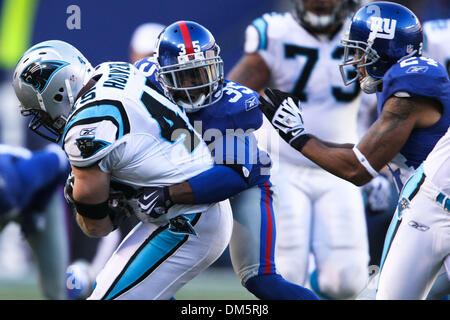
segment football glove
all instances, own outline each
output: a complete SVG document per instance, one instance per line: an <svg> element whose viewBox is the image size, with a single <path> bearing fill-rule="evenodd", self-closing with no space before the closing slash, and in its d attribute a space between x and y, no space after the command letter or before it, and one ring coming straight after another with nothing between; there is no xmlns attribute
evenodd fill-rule
<svg viewBox="0 0 450 320"><path fill-rule="evenodd" d="M300 151L303 146L306 142L305 139L298 139L301 137L308 137L305 130L303 120L301 107L299 98L291 94L274 89L266 88L264 92L268 100L261 96L259 99L261 103L259 107L266 117L278 132L281 137L288 143L296 149Z"/></svg>
<svg viewBox="0 0 450 320"><path fill-rule="evenodd" d="M170 196L168 187L167 186L163 187L145 187L138 191L137 197L138 205L142 213L152 218L158 218L163 215L167 213L170 207L174 204Z"/></svg>

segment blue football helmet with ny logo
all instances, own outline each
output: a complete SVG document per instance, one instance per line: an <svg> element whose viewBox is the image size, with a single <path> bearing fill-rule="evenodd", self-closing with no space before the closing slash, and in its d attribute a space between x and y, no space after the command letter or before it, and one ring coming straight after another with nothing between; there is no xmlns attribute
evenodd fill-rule
<svg viewBox="0 0 450 320"><path fill-rule="evenodd" d="M422 55L423 35L421 23L415 14L406 7L396 3L388 2L374 2L360 8L353 16L348 32L341 42L345 49L344 60L340 65L341 73L346 86L359 79L362 89L368 93L374 93L381 82L384 75L391 67L399 61L414 56ZM348 80L348 66L356 68L356 76Z"/></svg>
<svg viewBox="0 0 450 320"><path fill-rule="evenodd" d="M223 62L220 56L220 49L210 31L198 23L191 21L177 21L166 27L159 36L157 41L155 54L157 62L157 74L156 78L163 89L166 96L188 112L193 112L217 102L221 98L223 93L224 75Z"/></svg>

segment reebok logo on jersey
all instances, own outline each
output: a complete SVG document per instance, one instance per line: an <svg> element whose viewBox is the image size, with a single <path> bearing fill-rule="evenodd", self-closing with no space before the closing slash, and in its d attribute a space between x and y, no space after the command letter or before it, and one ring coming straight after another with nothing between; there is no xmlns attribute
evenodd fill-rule
<svg viewBox="0 0 450 320"><path fill-rule="evenodd" d="M378 17L371 17L370 20L370 27L371 33L369 37L369 39L381 38L386 39L393 39L395 35L395 31L397 23L397 20L393 19L384 18Z"/></svg>
<svg viewBox="0 0 450 320"><path fill-rule="evenodd" d="M407 69L406 73L410 74L411 73L425 73L429 68L426 66L411 66L411 67Z"/></svg>
<svg viewBox="0 0 450 320"><path fill-rule="evenodd" d="M430 227L427 226L419 223L415 221L411 220L408 224L410 226L418 230L423 232L427 231Z"/></svg>
<svg viewBox="0 0 450 320"><path fill-rule="evenodd" d="M80 131L79 135L82 136L95 136L96 127L92 128L84 128Z"/></svg>
<svg viewBox="0 0 450 320"><path fill-rule="evenodd" d="M257 97L251 97L245 101L245 110L248 111L258 106L259 104L259 99L258 101Z"/></svg>

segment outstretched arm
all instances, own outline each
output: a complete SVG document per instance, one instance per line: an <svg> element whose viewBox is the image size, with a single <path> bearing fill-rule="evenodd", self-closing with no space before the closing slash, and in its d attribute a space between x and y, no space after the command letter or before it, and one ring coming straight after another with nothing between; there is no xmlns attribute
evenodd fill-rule
<svg viewBox="0 0 450 320"><path fill-rule="evenodd" d="M370 181L376 173L384 167L402 148L414 128L427 127L438 121L440 117L437 104L432 100L421 98L402 98L392 97L387 100L379 117L354 149L347 145L337 145L324 142L313 136L305 134L302 117L300 123L302 130L295 135L299 127L297 123L286 129L286 120L283 126L277 125L278 109L282 106L280 101L284 100L288 94L276 92L270 94L270 90L268 97L270 101L262 101L261 108L276 129L284 129L288 133L279 131L281 136L305 156L326 170L333 174L360 186ZM288 122L293 122L294 117L290 117ZM279 121L283 124L283 118Z"/></svg>

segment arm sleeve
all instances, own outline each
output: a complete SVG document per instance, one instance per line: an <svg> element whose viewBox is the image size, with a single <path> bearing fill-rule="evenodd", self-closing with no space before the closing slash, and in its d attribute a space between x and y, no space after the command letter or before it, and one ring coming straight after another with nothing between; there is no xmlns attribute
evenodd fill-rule
<svg viewBox="0 0 450 320"><path fill-rule="evenodd" d="M254 154L256 146L252 141L257 141L244 134L238 134L236 135L227 135L215 141L215 147L213 153L216 165L212 168L188 180L194 192L196 204L210 203L224 200L248 188L251 171L256 160L256 154Z"/></svg>
<svg viewBox="0 0 450 320"><path fill-rule="evenodd" d="M224 165L215 165L210 169L201 173L198 175L188 180L191 186L195 196L195 204L204 204L222 201L248 188L248 185L241 175L231 168Z"/></svg>

